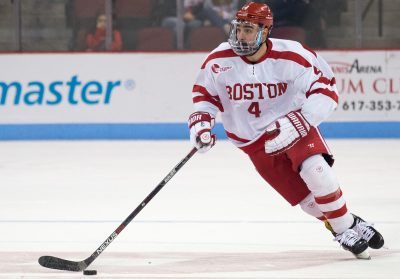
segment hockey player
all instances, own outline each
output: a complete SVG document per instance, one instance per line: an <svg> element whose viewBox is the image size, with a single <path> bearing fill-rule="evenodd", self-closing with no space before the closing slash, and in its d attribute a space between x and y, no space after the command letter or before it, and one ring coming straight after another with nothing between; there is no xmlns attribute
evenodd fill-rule
<svg viewBox="0 0 400 279"><path fill-rule="evenodd" d="M192 90L195 111L189 118L190 137L192 142L199 152L206 152L215 144L216 138L211 132L216 114L220 113L227 136L234 145L247 153L259 174L284 198L293 206L299 205L303 211L325 222L341 246L360 258L369 258L367 247L378 249L385 243L382 235L372 226L359 217L349 212L339 183L331 167L334 160L317 126L328 118L338 104L338 95L334 76L327 63L314 51L294 41L269 38L273 23L273 15L268 5L251 2L246 4L237 12L236 17L231 23L231 29L228 41L221 44L209 54L202 65Z"/></svg>

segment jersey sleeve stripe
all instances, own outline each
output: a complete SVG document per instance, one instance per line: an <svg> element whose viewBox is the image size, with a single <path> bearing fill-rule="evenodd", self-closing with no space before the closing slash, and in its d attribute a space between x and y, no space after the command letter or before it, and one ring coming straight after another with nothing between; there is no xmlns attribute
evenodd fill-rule
<svg viewBox="0 0 400 279"><path fill-rule="evenodd" d="M336 79L333 77L332 79L326 78L328 77L320 76L322 77L318 77L320 78L316 80L310 85L310 89L307 92L307 93L311 91L311 90L314 86L316 83L320 83L325 85L332 86L336 84Z"/></svg>
<svg viewBox="0 0 400 279"><path fill-rule="evenodd" d="M312 65L304 58L300 55L294 52L288 51L279 51L271 50L269 56L269 58L276 59L283 59L292 61L307 68L312 67Z"/></svg>
<svg viewBox="0 0 400 279"><path fill-rule="evenodd" d="M311 88L313 87L315 83L321 83L327 85L332 86L336 84L336 79L334 77L331 79L330 79L326 77L322 76L320 77L319 78L319 79L313 82L310 87Z"/></svg>
<svg viewBox="0 0 400 279"><path fill-rule="evenodd" d="M205 87L198 85L194 85L193 88L192 92L195 93L199 93L202 95L193 97L193 103L204 101L208 102L214 105L215 106L222 112L224 111L223 107L218 96L213 96L209 93Z"/></svg>
<svg viewBox="0 0 400 279"><path fill-rule="evenodd" d="M214 96L203 86L196 84L193 87L192 92L195 93L199 93L205 96L207 96L212 99L213 99L219 103L220 103L220 99L219 96Z"/></svg>
<svg viewBox="0 0 400 279"><path fill-rule="evenodd" d="M209 61L210 61L217 58L233 57L238 56L238 55L234 53L232 49L228 49L226 50L218 51L213 53L208 56L204 62L201 67L201 69L204 69Z"/></svg>
<svg viewBox="0 0 400 279"><path fill-rule="evenodd" d="M317 88L313 90L306 93L306 95L307 99L310 95L315 94L322 94L327 96L334 100L337 104L338 102L338 97L337 93L326 88Z"/></svg>

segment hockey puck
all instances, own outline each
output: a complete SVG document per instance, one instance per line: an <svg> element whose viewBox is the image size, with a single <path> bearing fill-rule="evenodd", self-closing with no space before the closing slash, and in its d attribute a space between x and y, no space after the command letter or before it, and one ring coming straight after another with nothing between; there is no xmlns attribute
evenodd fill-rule
<svg viewBox="0 0 400 279"><path fill-rule="evenodd" d="M85 275L96 275L97 274L97 270L84 270L83 273Z"/></svg>

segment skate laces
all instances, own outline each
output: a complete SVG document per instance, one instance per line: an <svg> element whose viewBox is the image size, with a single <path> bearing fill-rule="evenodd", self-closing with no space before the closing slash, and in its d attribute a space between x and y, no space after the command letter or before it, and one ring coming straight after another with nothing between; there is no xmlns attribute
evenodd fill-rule
<svg viewBox="0 0 400 279"><path fill-rule="evenodd" d="M338 241L341 245L345 245L351 247L358 241L360 240L360 238L356 231L352 230L354 229L349 229L344 232L340 234L337 235L334 239L334 241Z"/></svg>
<svg viewBox="0 0 400 279"><path fill-rule="evenodd" d="M373 237L375 233L374 230L370 227L373 227L373 225L361 220L356 220L358 221L354 228L358 233L362 235L362 238L368 241Z"/></svg>

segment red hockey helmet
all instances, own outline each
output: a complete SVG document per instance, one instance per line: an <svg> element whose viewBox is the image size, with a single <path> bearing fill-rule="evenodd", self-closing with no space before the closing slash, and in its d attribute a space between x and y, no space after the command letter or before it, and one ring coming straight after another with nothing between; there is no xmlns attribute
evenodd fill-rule
<svg viewBox="0 0 400 279"><path fill-rule="evenodd" d="M260 3L250 2L246 4L236 13L236 19L239 21L245 21L255 23L263 26L268 28L269 30L273 23L273 14L271 10L268 5Z"/></svg>

